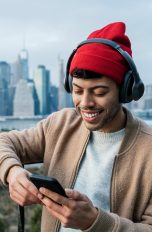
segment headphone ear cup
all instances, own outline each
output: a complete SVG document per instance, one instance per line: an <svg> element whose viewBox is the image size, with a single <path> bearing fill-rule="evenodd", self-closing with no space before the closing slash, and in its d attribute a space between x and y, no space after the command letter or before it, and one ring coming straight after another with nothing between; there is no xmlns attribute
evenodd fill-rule
<svg viewBox="0 0 152 232"><path fill-rule="evenodd" d="M78 48L74 49L69 58L67 62L66 70L66 74L64 82L64 87L67 92L70 93L72 92L72 78L69 73L71 62L73 58L73 57L75 54L77 50L77 49Z"/></svg>
<svg viewBox="0 0 152 232"><path fill-rule="evenodd" d="M72 93L72 87L73 89L72 83L73 78L72 77L69 73L68 82L69 93Z"/></svg>
<svg viewBox="0 0 152 232"><path fill-rule="evenodd" d="M132 89L134 82L134 80L131 69L130 71L128 71L125 75L123 82L120 88L119 97L120 102L123 103L128 103L132 101L133 100L132 93Z"/></svg>
<svg viewBox="0 0 152 232"><path fill-rule="evenodd" d="M67 92L68 93L72 93L72 77L69 73L69 75L65 77L64 83L64 87Z"/></svg>
<svg viewBox="0 0 152 232"><path fill-rule="evenodd" d="M66 76L64 80L64 87L67 93L71 93L71 89L69 83L69 78L70 80L69 76Z"/></svg>

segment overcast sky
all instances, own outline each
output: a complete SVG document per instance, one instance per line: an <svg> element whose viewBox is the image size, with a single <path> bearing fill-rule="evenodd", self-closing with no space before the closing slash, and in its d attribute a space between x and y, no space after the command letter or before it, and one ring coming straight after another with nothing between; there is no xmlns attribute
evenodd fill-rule
<svg viewBox="0 0 152 232"><path fill-rule="evenodd" d="M58 56L64 59L64 64L66 67L66 62L73 49L93 31L115 21L122 21L126 23L127 33L132 43L133 55L136 65L141 77L146 84L152 84L152 75L151 71L152 65L152 0L128 0L126 1L120 0L67 0L4 0L4 1L0 0L0 59L11 63L17 59L17 56L23 47L24 40L26 48L29 52L29 66L30 64L31 74L38 64L44 64L51 72L51 77L54 84L58 84Z"/></svg>

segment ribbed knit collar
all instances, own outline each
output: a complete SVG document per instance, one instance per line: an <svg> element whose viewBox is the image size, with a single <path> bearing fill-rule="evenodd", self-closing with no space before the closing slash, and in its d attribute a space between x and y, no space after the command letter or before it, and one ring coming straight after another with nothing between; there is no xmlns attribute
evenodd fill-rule
<svg viewBox="0 0 152 232"><path fill-rule="evenodd" d="M124 128L120 130L119 131L110 133L106 133L98 131L93 131L91 134L91 138L93 142L95 141L97 143L102 143L100 142L104 143L102 142L107 143L112 143L117 142L122 140L125 134L125 128Z"/></svg>

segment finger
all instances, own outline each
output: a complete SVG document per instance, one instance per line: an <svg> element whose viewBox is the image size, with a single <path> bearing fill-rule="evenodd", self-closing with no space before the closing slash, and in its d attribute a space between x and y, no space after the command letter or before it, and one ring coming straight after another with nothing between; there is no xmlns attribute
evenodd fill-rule
<svg viewBox="0 0 152 232"><path fill-rule="evenodd" d="M25 206L25 204L23 203L22 199L17 198L13 198L11 197L12 200L16 203L21 206Z"/></svg>
<svg viewBox="0 0 152 232"><path fill-rule="evenodd" d="M26 202L33 203L40 203L40 202L39 198L31 193L28 189L24 188L25 187L20 184L20 183L16 183L16 184L12 190L10 190L11 195L13 196L14 194L18 196L18 197L21 196L23 202L26 203Z"/></svg>
<svg viewBox="0 0 152 232"><path fill-rule="evenodd" d="M10 195L11 199L17 203L22 206L29 205L33 204L33 202L32 202L28 199L26 199L16 191L13 191L13 193L10 193Z"/></svg>
<svg viewBox="0 0 152 232"><path fill-rule="evenodd" d="M61 224L63 225L65 221L65 216L61 214L61 211L58 212L53 209L46 206L46 207L50 214L59 220L60 220Z"/></svg>
<svg viewBox="0 0 152 232"><path fill-rule="evenodd" d="M15 177L17 178L12 179L14 180L10 182L9 185L9 189L12 190L17 188L15 187L19 185L18 184L22 186L22 187L30 192L34 195L37 196L38 192L38 190L34 184L28 179L29 173L28 173L24 171L23 173L23 170L19 176L19 174Z"/></svg>
<svg viewBox="0 0 152 232"><path fill-rule="evenodd" d="M80 193L78 191L70 189L65 189L66 195L70 198L74 199L75 200L79 200L80 196Z"/></svg>
<svg viewBox="0 0 152 232"><path fill-rule="evenodd" d="M85 201L90 203L91 204L92 204L91 200L84 194L83 194L78 191L70 189L65 189L66 195L70 198L77 201Z"/></svg>
<svg viewBox="0 0 152 232"><path fill-rule="evenodd" d="M12 192L10 192L10 196L12 200L13 199L16 203L16 201L20 202L24 202L24 197L15 190Z"/></svg>
<svg viewBox="0 0 152 232"><path fill-rule="evenodd" d="M51 199L55 202L61 205L65 205L67 206L69 205L68 198L66 197L64 197L59 194L45 188L41 188L39 189L40 193L41 193L50 199Z"/></svg>
<svg viewBox="0 0 152 232"><path fill-rule="evenodd" d="M52 209L46 207L47 209L50 213L50 214L59 220L60 220L61 223L63 227L67 227L67 223L68 221L66 217L60 213L57 212Z"/></svg>
<svg viewBox="0 0 152 232"><path fill-rule="evenodd" d="M35 185L27 178L26 177L24 178L19 180L20 186L21 184L23 188L28 190L31 194L37 196L38 192L39 192Z"/></svg>
<svg viewBox="0 0 152 232"><path fill-rule="evenodd" d="M48 209L53 212L53 211L57 213L62 215L64 214L64 210L62 205L56 202L50 198L49 198L44 195L42 196L41 192L39 195L38 193L38 196L39 198Z"/></svg>
<svg viewBox="0 0 152 232"><path fill-rule="evenodd" d="M43 196L42 200L44 205L45 205L50 214L55 217L59 220L60 220L61 224L65 227L67 227L69 225L70 213L69 209L65 206L62 206L56 203L52 200L44 196Z"/></svg>

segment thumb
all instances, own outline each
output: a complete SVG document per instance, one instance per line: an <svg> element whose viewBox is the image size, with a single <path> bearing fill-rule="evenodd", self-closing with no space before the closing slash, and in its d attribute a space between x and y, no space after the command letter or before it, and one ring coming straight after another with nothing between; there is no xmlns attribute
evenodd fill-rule
<svg viewBox="0 0 152 232"><path fill-rule="evenodd" d="M92 206L92 203L90 199L84 194L81 193L77 191L72 189L67 189L66 187L65 191L67 196L72 199L78 201L85 201L91 204Z"/></svg>

